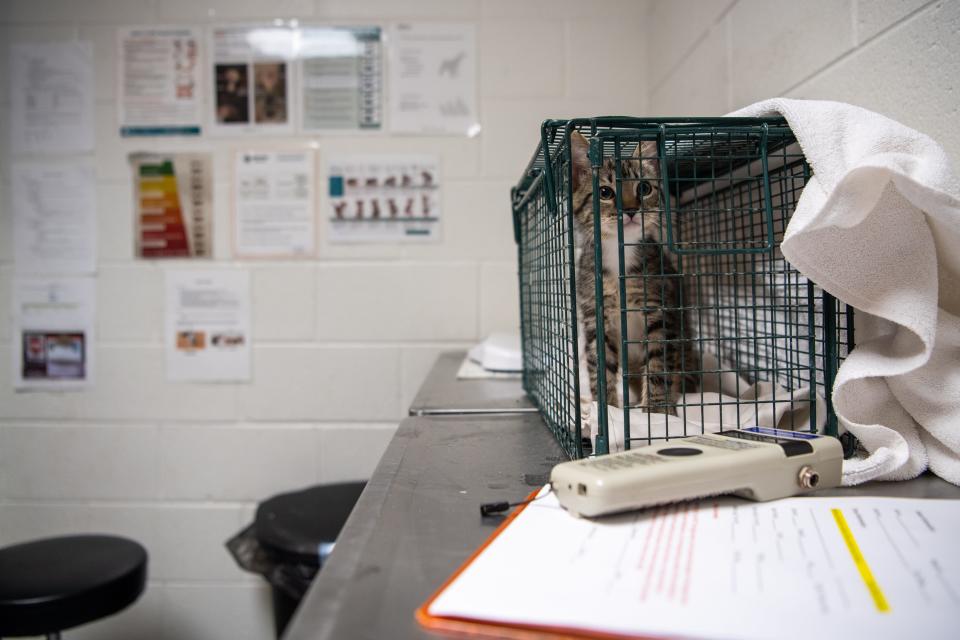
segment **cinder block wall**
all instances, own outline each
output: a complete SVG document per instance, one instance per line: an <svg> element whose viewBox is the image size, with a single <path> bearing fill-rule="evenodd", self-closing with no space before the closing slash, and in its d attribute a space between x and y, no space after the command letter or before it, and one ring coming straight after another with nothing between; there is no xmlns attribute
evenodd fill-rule
<svg viewBox="0 0 960 640"><path fill-rule="evenodd" d="M649 103L651 114L717 115L768 97L779 96L846 101L887 115L937 139L950 154L955 168L960 168L960 129L955 125L960 107L956 91L960 72L960 2L951 0L770 0L656 0L648 7L646 48L650 68Z"/></svg>
<svg viewBox="0 0 960 640"><path fill-rule="evenodd" d="M96 151L89 159L97 170L99 266L96 386L85 394L13 393L11 386L10 284L13 270L8 172L3 162L0 201L0 545L67 532L102 531L131 536L146 545L151 555L150 586L140 602L115 618L70 633L74 639L264 639L272 634L268 593L259 580L236 570L222 543L251 519L256 502L274 493L315 483L368 477L438 352L466 347L490 331L513 328L518 324L514 245L508 204L509 190L533 152L543 117L647 112L648 66L644 44L644 1L353 0L0 0L0 151L8 160L7 42L85 39L94 43L97 117ZM475 139L378 135L293 138L120 139L115 108L116 28L123 25L240 22L274 18L352 24L423 20L472 22L478 30L481 135ZM318 260L307 262L242 262L231 258L229 236L229 174L232 149L247 145L312 142L322 154L341 152L417 152L438 154L442 164L444 220L441 244L415 247L322 247ZM141 261L132 257L132 197L126 154L149 149L213 151L216 165L215 267L250 269L252 276L254 340L252 384L172 384L165 380L162 346L164 271L209 264Z"/></svg>

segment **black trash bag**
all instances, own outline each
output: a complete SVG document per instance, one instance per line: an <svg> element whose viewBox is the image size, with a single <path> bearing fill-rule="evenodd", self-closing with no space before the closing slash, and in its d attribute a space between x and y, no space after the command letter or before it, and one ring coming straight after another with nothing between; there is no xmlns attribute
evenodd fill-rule
<svg viewBox="0 0 960 640"><path fill-rule="evenodd" d="M263 547L256 538L256 524L251 524L226 542L226 546L239 566L246 571L262 575L272 587L279 589L290 597L299 601L305 594L325 558L317 558L317 563L291 563L279 554Z"/></svg>
<svg viewBox="0 0 960 640"><path fill-rule="evenodd" d="M227 548L239 566L244 570L262 575L272 587L277 638L281 636L294 611L333 548L337 537L365 486L365 481L330 485L321 485L294 492L279 494L259 504L254 522L225 543Z"/></svg>

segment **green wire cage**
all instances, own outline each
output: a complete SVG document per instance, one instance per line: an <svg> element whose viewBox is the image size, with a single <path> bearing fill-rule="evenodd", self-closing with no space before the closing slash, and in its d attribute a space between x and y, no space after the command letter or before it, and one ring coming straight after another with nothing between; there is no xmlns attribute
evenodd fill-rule
<svg viewBox="0 0 960 640"><path fill-rule="evenodd" d="M646 119L605 117L544 121L537 150L511 194L515 237L518 249L524 389L568 455L573 459L711 430L757 425L838 435L830 396L837 367L854 343L853 312L795 270L783 256L779 247L791 215L811 171L787 123L778 118ZM615 384L617 404L589 401L605 398ZM601 218L613 220L615 228L601 229ZM596 383L590 384L590 361L595 362ZM667 389L662 398L651 400L656 388ZM592 261L583 259L583 251L593 252ZM638 238L635 221L644 227Z"/></svg>

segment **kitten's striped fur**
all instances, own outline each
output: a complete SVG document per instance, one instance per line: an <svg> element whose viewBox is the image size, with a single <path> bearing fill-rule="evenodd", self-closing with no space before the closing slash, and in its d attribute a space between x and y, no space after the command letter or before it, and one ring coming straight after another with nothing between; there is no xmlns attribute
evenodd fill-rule
<svg viewBox="0 0 960 640"><path fill-rule="evenodd" d="M684 314L682 278L677 272L669 255L664 251L665 235L661 231L660 171L654 142L642 142L631 159L621 159L621 195L623 211L624 265L628 346L627 366L623 369L630 374L630 405L651 412L676 414L676 402L681 389L692 392L695 381L685 373L694 370L694 355ZM584 332L586 358L593 398L598 401L598 335L596 318L595 255L592 172L587 155L588 141L575 130L571 135L573 219L581 251L577 274L577 295ZM607 157L600 169L600 219L602 250L603 303L606 397L607 405L622 406L617 390L617 378L620 365L621 329L615 162Z"/></svg>

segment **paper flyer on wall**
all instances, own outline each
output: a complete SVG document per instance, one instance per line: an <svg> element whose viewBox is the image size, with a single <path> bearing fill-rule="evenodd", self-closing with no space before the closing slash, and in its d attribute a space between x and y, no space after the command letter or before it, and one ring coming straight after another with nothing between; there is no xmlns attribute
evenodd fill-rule
<svg viewBox="0 0 960 640"><path fill-rule="evenodd" d="M162 154L137 153L129 155L134 187L134 256L140 258L212 258L212 229L213 207L212 156L208 153L176 153Z"/></svg>
<svg viewBox="0 0 960 640"><path fill-rule="evenodd" d="M309 131L363 129L376 130L381 128L383 91L382 37L380 27L335 27L305 26L300 28L297 52L300 72L301 130Z"/></svg>
<svg viewBox="0 0 960 640"><path fill-rule="evenodd" d="M233 221L235 254L239 257L308 257L314 255L316 247L315 168L315 153L311 150L268 151L264 150L242 150L236 152L234 168L234 214Z"/></svg>
<svg viewBox="0 0 960 640"><path fill-rule="evenodd" d="M96 268L96 202L94 169L90 164L70 163L14 163L11 167L11 198L13 218L15 268L17 272L27 274L92 274Z"/></svg>
<svg viewBox="0 0 960 640"><path fill-rule="evenodd" d="M396 25L391 34L389 77L389 122L391 130L398 133L466 135L472 137L478 135L480 131L477 103L477 63L475 27L470 24L417 23Z"/></svg>
<svg viewBox="0 0 960 640"><path fill-rule="evenodd" d="M328 159L326 163L327 189L326 210L327 238L330 243L399 243L433 241L439 240L441 215L439 164L439 157L428 155L373 154L369 155L348 155Z"/></svg>
<svg viewBox="0 0 960 640"><path fill-rule="evenodd" d="M94 363L95 281L92 277L52 278L18 277L14 279L13 302L13 375L14 387L19 390L66 390L87 388L93 381Z"/></svg>
<svg viewBox="0 0 960 640"><path fill-rule="evenodd" d="M9 43L10 67L10 144L14 152L29 153L80 153L92 151L94 147L93 89L94 85L93 48L91 42L72 41L43 43Z"/></svg>
<svg viewBox="0 0 960 640"><path fill-rule="evenodd" d="M202 112L200 44L201 30L195 27L132 27L118 30L117 39L118 80L117 103L120 131L122 136L150 136L197 135L201 133Z"/></svg>
<svg viewBox="0 0 960 640"><path fill-rule="evenodd" d="M279 134L289 133L293 131L292 68L296 44L297 30L286 26L253 26L225 25L211 28L210 49L212 67L212 95L213 113L211 132L218 134L259 133Z"/></svg>
<svg viewBox="0 0 960 640"><path fill-rule="evenodd" d="M166 273L165 347L167 380L174 381L226 382L251 380L250 280L248 271L225 270L171 270Z"/></svg>

